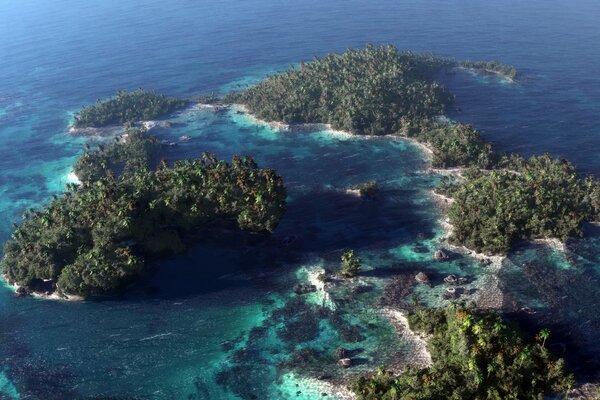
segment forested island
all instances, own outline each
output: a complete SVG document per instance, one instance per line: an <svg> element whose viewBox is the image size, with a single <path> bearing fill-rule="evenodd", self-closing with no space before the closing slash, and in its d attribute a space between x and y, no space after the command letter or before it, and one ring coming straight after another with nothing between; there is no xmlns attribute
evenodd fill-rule
<svg viewBox="0 0 600 400"><path fill-rule="evenodd" d="M341 54L331 54L269 77L255 86L226 96L223 101L227 103L243 103L255 116L268 121L280 121L290 124L313 123L327 123L334 129L343 130L360 135L390 135L411 138L427 146L432 152L432 166L438 168L469 168L462 180L447 182L439 190L453 199L448 215L454 228L451 239L453 243L490 254L505 254L516 241L543 238L558 238L563 240L573 236L580 236L583 223L596 220L600 214L600 186L596 180L580 176L572 164L565 160L552 158L547 155L526 159L518 155L497 154L474 128L467 124L439 121L439 117L454 98L434 78L441 69L461 67L495 72L513 78L517 76L516 68L494 62L458 62L447 59L401 51L391 46L369 46L361 50L349 50Z"/></svg>
<svg viewBox="0 0 600 400"><path fill-rule="evenodd" d="M574 166L566 160L553 158L546 154L525 158L515 155L504 157L490 170L472 168L465 171L463 180L447 182L439 190L454 199L448 210L448 216L453 229L451 240L472 249L490 254L506 254L516 241L543 238L557 238L564 241L571 237L579 237L583 235L582 226L585 222L600 220L600 185L596 179L580 176Z"/></svg>
<svg viewBox="0 0 600 400"><path fill-rule="evenodd" d="M574 386L574 377L565 371L564 360L555 358L545 346L550 332L543 328L536 337L537 342L525 340L517 328L493 313L481 313L461 305L451 305L444 309L429 309L417 308L408 315L410 328L429 336L428 345L432 360L431 367L421 369L410 367L397 376L382 369L376 375L359 377L351 386L361 400L404 399L418 400L441 399L541 399L550 394L563 396Z"/></svg>
<svg viewBox="0 0 600 400"><path fill-rule="evenodd" d="M131 92L123 91L118 91L115 96L104 100L98 100L95 104L83 107L74 117L73 128L96 128L122 124L132 124L139 121L155 119L167 115L188 105L189 101L154 93L155 92L139 89Z"/></svg>
<svg viewBox="0 0 600 400"><path fill-rule="evenodd" d="M149 163L156 140L139 130L132 129L119 141L107 147L87 151L75 165L75 169L81 176L83 185L69 184L65 193L57 197L43 210L29 210L24 215L24 222L15 229L12 239L5 244L2 270L7 281L26 291L55 291L64 295L88 296L111 293L133 281L145 268L146 258L181 252L186 248L186 235L219 220L236 220L240 229L258 232L270 232L276 227L286 208L286 192L282 178L270 169L260 169L252 158L235 156L230 163L217 160L214 155L204 154L200 159L176 162L173 166L162 161L156 170L150 170Z"/></svg>
<svg viewBox="0 0 600 400"><path fill-rule="evenodd" d="M389 135L415 140L431 149L433 168L461 168L460 179L448 179L436 190L453 199L447 213L453 228L451 242L490 254L505 254L516 241L540 238L565 238L581 235L582 224L600 217L600 186L594 178L580 176L571 163L545 155L530 158L496 153L473 126L439 119L454 97L433 79L439 71L449 68L471 68L516 77L517 69L494 62L458 62L443 58L398 51L394 46L369 46L364 49L332 54L271 76L255 86L210 102L245 105L257 118L291 124L322 123L359 135ZM286 191L281 177L271 169L260 169L251 157L235 157L229 163L207 154L196 160L155 164L160 142L142 129L130 128L111 144L86 150L73 167L82 185L70 184L64 194L56 197L44 210L28 210L5 246L1 269L8 282L26 291L55 291L64 295L89 296L112 293L126 286L145 270L148 258L184 251L188 234L220 220L235 220L241 229L265 233L274 230L286 209ZM441 310L413 309L408 318L412 329L427 334L433 363L425 369L410 368L397 376L382 370L377 375L358 378L351 387L364 400L454 398L458 399L535 398L566 392L573 385L573 378L565 372L563 361L554 358L545 345L549 332L540 332L537 343L523 339L522 333L499 316L453 305ZM156 118L184 107L188 102L140 90L131 93L118 92L116 97L85 107L76 115L74 126L78 128L125 124ZM352 250L342 255L341 276L353 280L361 271L361 260ZM377 182L367 182L351 188L367 198L377 195Z"/></svg>
<svg viewBox="0 0 600 400"><path fill-rule="evenodd" d="M453 98L434 78L439 71L450 68L465 68L500 74L512 79L518 75L515 68L494 62L457 62L442 58L399 51L393 46L370 46L361 50L349 50L341 54L331 54L271 76L253 87L225 96L223 103L242 103L252 114L263 120L290 124L325 123L336 129L359 135L390 135L412 139L428 147L432 153L431 166L438 168L458 168L463 172L458 179L448 179L436 190L452 198L447 214L453 227L450 241L487 254L505 254L518 240L580 236L583 223L596 220L600 210L600 187L596 179L581 176L568 161L544 155L528 158L513 154L498 154L471 125L444 121L440 117ZM446 310L422 310L409 314L411 327L428 335L433 365L424 369L410 368L399 375L382 371L377 375L358 379L351 387L364 400L453 398L460 399L541 398L545 395L565 393L573 386L573 378L565 372L563 361L555 359L545 347L548 330L540 331L539 343L527 342L516 329L495 315L452 306Z"/></svg>

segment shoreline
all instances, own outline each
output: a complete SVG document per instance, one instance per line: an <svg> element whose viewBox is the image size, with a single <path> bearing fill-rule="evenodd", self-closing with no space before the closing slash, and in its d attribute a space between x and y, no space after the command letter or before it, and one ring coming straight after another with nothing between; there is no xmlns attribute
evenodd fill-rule
<svg viewBox="0 0 600 400"><path fill-rule="evenodd" d="M74 295L69 295L65 294L61 295L55 291L49 294L32 291L28 291L28 294L24 295L18 295L17 291L23 287L17 284L13 284L9 283L8 279L5 273L2 273L1 278L4 284L7 289L12 290L15 296L26 297L30 297L47 300L77 301L82 301L86 300L83 297Z"/></svg>
<svg viewBox="0 0 600 400"><path fill-rule="evenodd" d="M270 122L260 119L251 113L245 105L241 104L232 104L229 108L243 113L252 121L256 123L269 126L273 129L288 130L299 127L323 128L323 130L333 135L342 135L346 137L370 139L375 139L402 140L413 144L423 152L429 165L424 172L442 175L449 175L460 179L464 178L463 174L464 168L458 167L444 169L431 167L431 157L434 151L428 144L421 142L414 138L394 134L376 136L370 135L357 135L350 132L331 129L330 125L320 123L291 125L278 121ZM499 272L502 262L506 259L507 255L488 255L484 253L479 253L465 246L452 244L448 239L451 236L453 228L444 209L455 199L436 193L434 189L430 189L430 196L434 201L442 210L442 214L438 220L444 231L444 237L440 244L463 255L470 256L481 261L491 261L491 266L495 267L493 272ZM534 239L529 242L537 240L543 241L546 243L554 243L554 239ZM350 195L356 195L351 189L346 189L345 192ZM442 204L442 200L447 204ZM434 200L437 196L438 200Z"/></svg>
<svg viewBox="0 0 600 400"><path fill-rule="evenodd" d="M299 391L305 395L309 394L315 398L321 398L325 399L332 398L336 400L354 400L358 399L358 396L347 388L347 383L345 380L339 381L330 381L320 380L316 378L306 377L293 372L289 372L283 375L283 379L285 383L293 383L295 386L292 391L293 392ZM323 396L322 393L327 393L327 397Z"/></svg>
<svg viewBox="0 0 600 400"><path fill-rule="evenodd" d="M411 330L405 313L401 310L395 310L388 307L379 310L382 315L392 324L395 329L398 336L405 339L412 348L409 359L405 359L399 360L396 364L390 367L400 370L405 366L409 366L417 368L429 368L432 364L431 354L427 348L429 338L427 336ZM400 371L397 375L401 375Z"/></svg>
<svg viewBox="0 0 600 400"><path fill-rule="evenodd" d="M481 74L482 72L484 73L496 75L508 81L509 83L514 84L516 79L509 76L504 73L494 70L483 68L478 68L461 66L459 65L460 66L456 66L453 68L460 69L465 71L469 71Z"/></svg>

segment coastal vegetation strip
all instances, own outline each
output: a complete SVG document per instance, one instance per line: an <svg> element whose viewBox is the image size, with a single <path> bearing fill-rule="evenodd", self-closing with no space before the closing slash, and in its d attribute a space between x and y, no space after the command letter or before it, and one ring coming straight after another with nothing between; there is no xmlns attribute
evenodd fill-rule
<svg viewBox="0 0 600 400"><path fill-rule="evenodd" d="M526 159L519 156L503 157L494 170L469 169L464 172L462 181L450 180L437 189L454 200L448 207L448 219L453 228L450 241L487 254L505 254L518 240L529 240L545 238L557 238L564 241L570 237L579 237L583 235L582 226L585 222L597 220L600 216L600 186L596 180L591 177L580 176L574 166L566 160L553 158L547 154Z"/></svg>
<svg viewBox="0 0 600 400"><path fill-rule="evenodd" d="M146 138L140 131L129 131L131 139L108 147L85 153L82 157L89 160L76 163L79 171L87 171L81 185L70 184L63 196L57 196L44 210L29 210L24 215L24 222L16 227L11 240L5 244L2 271L8 282L26 291L56 291L62 294L88 296L114 292L135 279L146 268L145 258L180 252L185 248L185 239L187 235L215 221L233 219L241 229L259 232L270 232L276 227L286 208L286 192L282 178L272 169L260 169L252 158L235 156L231 163L217 160L214 155L204 154L199 160L179 161L171 166L163 161L156 170L150 170L143 160L147 160L146 150L155 143L153 138ZM123 154L138 154L137 161L120 174L109 168L122 160ZM100 167L95 163L106 163Z"/></svg>
<svg viewBox="0 0 600 400"><path fill-rule="evenodd" d="M169 114L183 108L188 105L188 101L155 93L151 91L147 91L139 89L131 92L120 91L113 97L103 100L99 100L93 105L85 106L74 116L73 128L96 128L124 124L132 124L139 121L155 119Z"/></svg>
<svg viewBox="0 0 600 400"><path fill-rule="evenodd" d="M400 376L381 369L374 375L360 377L350 386L361 400L428 399L540 399L549 394L562 395L574 386L574 377L565 371L564 361L553 356L545 346L550 332L544 328L537 336L537 342L526 340L516 327L508 323L495 313L479 313L459 305L451 305L444 309L416 309L408 315L410 329L428 335L428 348L431 354L432 365L425 368L408 367Z"/></svg>
<svg viewBox="0 0 600 400"><path fill-rule="evenodd" d="M513 80L518 76L518 70L513 66L503 64L496 61L474 61L476 62L465 60L467 61L463 61L457 62L457 66L462 68L471 69L492 73L495 73L504 76Z"/></svg>

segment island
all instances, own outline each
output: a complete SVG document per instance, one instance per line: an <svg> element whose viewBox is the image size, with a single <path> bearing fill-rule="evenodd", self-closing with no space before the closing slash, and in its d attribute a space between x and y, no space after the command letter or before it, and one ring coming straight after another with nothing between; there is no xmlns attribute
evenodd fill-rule
<svg viewBox="0 0 600 400"><path fill-rule="evenodd" d="M400 51L392 46L369 46L363 49L328 55L275 74L254 86L225 96L222 103L239 104L258 119L293 126L299 124L326 124L332 129L358 135L401 137L424 146L430 154L432 167L446 170L448 177L435 191L447 197L447 213L451 226L450 243L490 255L507 253L517 241L539 239L565 239L582 234L582 224L600 218L600 186L594 178L582 176L570 162L544 154L527 158L514 154L499 154L472 125L453 122L441 117L453 98L434 78L443 69L464 68L499 74L513 80L518 76L515 68L494 62L457 62L443 58ZM427 336L433 364L427 368L411 368L401 373L382 370L377 375L358 378L350 388L362 399L417 399L446 398L453 392L455 398L540 398L546 395L568 392L574 381L565 371L564 361L556 359L544 346L549 331L543 330L538 336L540 343L531 343L513 326L497 315L454 305L447 309L414 311L410 315L411 327ZM343 275L354 253L345 253L340 271Z"/></svg>
<svg viewBox="0 0 600 400"><path fill-rule="evenodd" d="M433 309L416 308L408 314L409 328L428 336L428 348L431 354L431 365L426 368L409 367L397 376L381 368L375 375L357 377L350 387L362 400L407 399L540 399L549 394L562 395L574 386L574 377L566 372L564 360L555 358L545 345L550 333L547 329L542 329L536 337L537 341L527 341L515 325L508 323L496 314L480 312L461 305L453 304L445 308Z"/></svg>
<svg viewBox="0 0 600 400"><path fill-rule="evenodd" d="M460 61L400 51L393 46L370 46L360 50L349 50L340 54L331 54L271 76L254 86L224 97L223 103L240 103L259 119L289 124L324 123L335 129L359 135L388 135L406 138L423 145L430 151L432 168L452 169L458 179L448 179L437 191L451 199L448 215L452 228L451 243L491 255L504 254L519 240L546 239L565 239L582 234L581 228L584 223L597 220L600 215L600 186L595 179L581 176L568 161L544 155L527 159L515 154L498 154L472 125L439 119L453 98L434 78L442 69L465 68L497 73L514 79L517 75L516 69L493 61L480 62Z"/></svg>
<svg viewBox="0 0 600 400"><path fill-rule="evenodd" d="M20 292L42 292L64 296L72 295L85 297L113 293L133 281L147 267L146 259L181 252L186 248L186 236L219 220L235 220L240 229L256 232L272 232L286 210L286 192L282 178L272 169L260 169L251 157L234 156L230 163L218 160L212 154L204 154L200 159L176 162L172 166L163 160L154 171L148 168L149 154L157 141L140 130L128 130L125 137L105 148L87 151L75 165L75 170L81 174L82 185L69 184L65 193L56 197L44 210L29 210L24 215L24 222L16 227L11 240L4 245L5 256L1 264L5 280L18 287ZM117 168L125 162L124 168Z"/></svg>
<svg viewBox="0 0 600 400"><path fill-rule="evenodd" d="M155 119L172 113L187 106L189 102L185 100L158 94L151 91L147 91L139 89L131 92L123 91L118 91L114 97L103 100L99 100L93 105L84 106L74 117L73 127L77 129L86 128L98 128L112 125L131 124L140 121L145 121Z"/></svg>
<svg viewBox="0 0 600 400"><path fill-rule="evenodd" d="M558 239L563 241L571 237L579 237L583 235L582 226L585 222L600 220L600 186L594 178L580 176L574 166L566 160L553 158L546 154L527 158L515 155L502 157L492 170L483 170L476 168L467 169L461 179L447 181L438 191L454 199L448 208L448 216L452 229L451 242L488 254L506 254L516 242L524 240L543 239Z"/></svg>
<svg viewBox="0 0 600 400"><path fill-rule="evenodd" d="M368 46L363 49L330 54L270 76L253 87L228 94L221 99L210 97L205 100L220 106L241 105L257 118L291 125L317 123L354 134L406 139L426 147L431 155L431 166L452 172L435 191L448 198L447 216L452 226L450 242L486 254L506 254L517 241L544 238L564 239L582 234L581 226L600 217L600 185L594 178L581 176L570 162L546 154L527 158L516 154L498 154L473 126L441 118L454 97L434 78L443 69L464 68L500 74L514 80L518 75L515 68L495 62L459 62L445 58L400 51L392 46ZM115 97L84 108L76 115L74 126L82 128L121 124L130 125L112 144L87 149L73 167L82 184L71 184L43 210L28 210L6 245L1 267L6 280L23 291L54 293L87 297L113 293L134 281L147 267L147 260L184 251L189 234L222 220L235 220L239 228L256 232L272 232L286 211L286 192L283 180L273 169L260 169L252 158L235 156L229 164L208 153L196 160L156 163L160 141L142 129L131 127L138 121L156 118L184 107L188 102L139 90L131 93L119 92ZM356 378L350 387L362 400L454 398L458 399L541 398L546 395L568 392L575 380L566 372L564 361L553 356L546 346L548 330L541 330L534 343L506 318L452 302L448 307L430 310L415 306L408 313L409 328L426 336L432 364L424 368L410 367L402 372L382 370ZM360 279L363 261L352 249L342 254L339 274L346 282ZM364 197L363 201L377 201L378 183L372 180L347 189ZM298 297L324 288L328 277L320 273L310 285L297 286ZM353 363L340 350L339 367L350 368ZM358 341L363 339L353 326L349 334ZM418 282L429 283L427 275L421 273L416 276ZM434 258L442 260L450 257L439 250ZM318 322L310 320L315 332L319 332Z"/></svg>

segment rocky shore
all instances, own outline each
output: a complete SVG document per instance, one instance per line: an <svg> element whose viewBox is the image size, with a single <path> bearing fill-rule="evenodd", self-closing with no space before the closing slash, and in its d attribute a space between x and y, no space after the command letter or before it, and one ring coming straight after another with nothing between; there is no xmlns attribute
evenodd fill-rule
<svg viewBox="0 0 600 400"><path fill-rule="evenodd" d="M9 283L7 276L4 274L2 274L2 279L4 282L6 287L10 288L14 292L16 296L20 297L24 297L31 296L37 298L49 300L76 301L82 301L85 299L83 297L74 295L60 294L55 290L37 291L33 291L26 288L13 283ZM46 281L45 283L50 282Z"/></svg>

